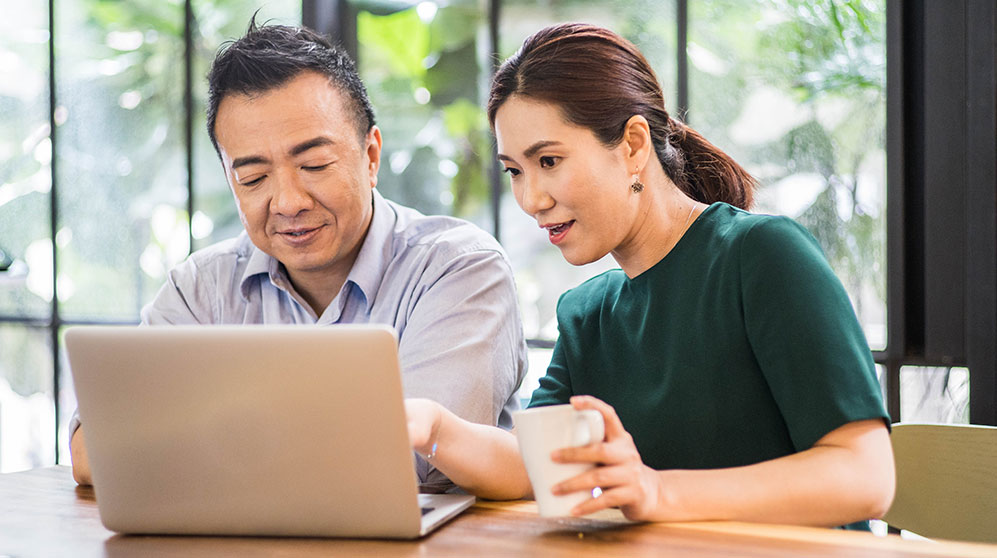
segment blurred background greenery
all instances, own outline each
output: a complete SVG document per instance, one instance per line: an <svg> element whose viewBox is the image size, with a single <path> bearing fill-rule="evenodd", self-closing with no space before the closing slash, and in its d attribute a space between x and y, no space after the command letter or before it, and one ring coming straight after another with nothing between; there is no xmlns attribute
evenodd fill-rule
<svg viewBox="0 0 997 558"><path fill-rule="evenodd" d="M675 0L436 0L359 0L349 3L355 18L358 66L367 85L385 141L379 187L385 196L425 212L461 216L498 235L513 263L527 335L532 338L531 373L521 393L526 397L544 370L556 331L554 308L558 294L615 263L608 259L578 268L567 265L532 220L516 207L506 184L493 181L494 145L483 110L492 63L513 54L525 37L549 23L580 20L609 27L637 43L653 65L664 87L666 106L746 166L762 183L756 210L792 216L813 231L848 289L873 349L885 348L885 0L688 0L688 41L680 48ZM251 15L279 23L301 23L300 0L80 0L55 3L53 28L45 2L10 4L0 25L0 248L14 259L10 269L0 273L0 472L31 467L69 458L63 426L76 404L65 364L54 357L62 326L75 323L132 323L163 282L166 271L190 252L241 231L229 190L204 129L205 74L219 45L242 34ZM688 60L688 107L678 107L677 55L683 49ZM185 9L191 10L191 112L186 111ZM960 375L945 372L945 389L960 390ZM492 51L490 24L498 26L498 43ZM963 402L943 411L961 417ZM53 202L59 215L55 228L49 224ZM499 21L490 21L492 3L498 2ZM55 107L48 102L51 82L55 82ZM49 45L54 46L55 66L49 64ZM188 146L188 118L194 132Z"/></svg>

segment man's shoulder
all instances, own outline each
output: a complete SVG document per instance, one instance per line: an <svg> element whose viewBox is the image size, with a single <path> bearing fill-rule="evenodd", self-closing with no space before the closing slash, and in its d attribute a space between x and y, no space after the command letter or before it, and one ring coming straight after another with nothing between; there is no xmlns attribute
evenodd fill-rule
<svg viewBox="0 0 997 558"><path fill-rule="evenodd" d="M177 270L186 267L192 267L202 272L213 270L223 270L230 272L234 270L249 259L255 248L245 231L232 238L222 240L193 252L184 262L177 266Z"/></svg>
<svg viewBox="0 0 997 558"><path fill-rule="evenodd" d="M496 252L504 256L504 250L495 238L471 222L459 218L439 215L424 215L416 210L393 202L389 202L398 217L393 232L395 244L399 249L430 252L438 257L450 259L475 252Z"/></svg>

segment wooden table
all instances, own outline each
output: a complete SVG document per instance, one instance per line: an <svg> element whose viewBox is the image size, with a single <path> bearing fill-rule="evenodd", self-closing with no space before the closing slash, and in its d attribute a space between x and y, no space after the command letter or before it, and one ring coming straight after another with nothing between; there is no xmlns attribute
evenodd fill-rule
<svg viewBox="0 0 997 558"><path fill-rule="evenodd" d="M20 473L0 475L0 557L69 556L79 557L254 556L527 556L582 558L586 557L647 556L674 558L693 557L763 557L770 558L810 556L829 557L997 557L997 545L905 540L893 536L883 538L868 534L825 529L723 522L668 524L629 524L616 511L582 519L548 519L537 517L534 502L481 502L428 537L415 541L206 537L156 537L116 535L102 527L92 489L75 486L68 467L53 467Z"/></svg>

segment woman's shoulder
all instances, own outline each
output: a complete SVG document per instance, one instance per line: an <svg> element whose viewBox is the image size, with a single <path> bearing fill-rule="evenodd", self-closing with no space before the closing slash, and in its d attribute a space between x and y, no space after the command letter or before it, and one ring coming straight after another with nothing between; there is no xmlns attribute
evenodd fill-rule
<svg viewBox="0 0 997 558"><path fill-rule="evenodd" d="M626 281L626 274L620 269L614 269L599 274L588 279L577 286L565 292L560 296L557 307L559 318L568 314L583 315L588 314L602 307L607 298L615 298Z"/></svg>
<svg viewBox="0 0 997 558"><path fill-rule="evenodd" d="M820 250L815 238L806 228L790 217L785 216L751 212L723 204L718 204L713 214L713 218L717 232L723 236L731 246L737 246L741 251L750 253L792 250L802 249L806 251Z"/></svg>

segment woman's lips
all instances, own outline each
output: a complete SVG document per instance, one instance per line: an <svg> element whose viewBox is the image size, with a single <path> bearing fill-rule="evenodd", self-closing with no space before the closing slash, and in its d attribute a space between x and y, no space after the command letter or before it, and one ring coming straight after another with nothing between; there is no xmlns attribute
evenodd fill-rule
<svg viewBox="0 0 997 558"><path fill-rule="evenodd" d="M547 229L549 235L549 239L552 244L556 245L563 241L573 224L575 220L572 220L567 222L543 226Z"/></svg>

